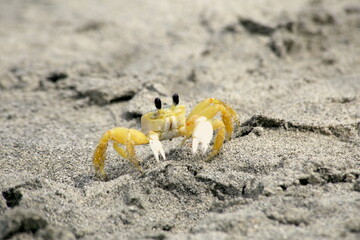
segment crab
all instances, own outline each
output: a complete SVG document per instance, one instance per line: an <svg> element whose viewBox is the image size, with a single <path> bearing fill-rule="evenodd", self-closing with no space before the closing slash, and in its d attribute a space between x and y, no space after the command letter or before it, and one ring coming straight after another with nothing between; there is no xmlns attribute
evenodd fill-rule
<svg viewBox="0 0 360 240"><path fill-rule="evenodd" d="M96 175L103 178L107 176L104 169L107 148L109 140L113 142L113 147L120 156L129 160L139 171L143 171L139 160L134 149L136 145L150 144L152 151L157 162L159 162L159 154L166 161L165 153L160 141L165 140L170 140L177 137L184 137L182 144L192 137L192 153L197 155L199 148L203 156L206 153L212 139L214 131L216 131L212 149L204 161L208 161L219 153L224 141L231 139L234 129L234 124L239 123L239 118L235 111L229 106L220 100L213 98L208 98L202 101L194 108L190 114L186 117L186 109L184 105L179 105L179 96L176 92L172 97L173 102L170 108L162 108L162 104L160 98L156 98L154 102L156 109L143 115L141 119L142 132L138 130L130 128L118 127L106 131L101 138L95 150L93 158L93 164ZM221 118L216 118L218 114ZM125 148L121 147L122 144Z"/></svg>

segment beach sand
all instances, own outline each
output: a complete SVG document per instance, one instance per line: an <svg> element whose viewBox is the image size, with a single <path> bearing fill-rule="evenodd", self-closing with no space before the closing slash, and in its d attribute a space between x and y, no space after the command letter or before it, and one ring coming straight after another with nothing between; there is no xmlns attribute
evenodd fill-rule
<svg viewBox="0 0 360 240"><path fill-rule="evenodd" d="M355 0L271 1L204 1L198 0L164 1L36 0L30 1L6 0L0 2L0 220L0 239L207 239L360 239L360 2ZM149 145L139 146L136 149L144 170L141 174L128 161L121 158L109 145L105 168L109 178L105 182L95 177L92 162L94 150L103 133L114 127L141 129L140 115L155 109L153 99L160 96L165 107L171 105L171 96L175 91L180 95L180 103L187 107L187 114L201 100L211 97L224 101L238 113L241 125L236 127L233 138L225 142L219 154L207 163L201 155L192 156L190 142L181 148L181 138L163 142L167 159L156 163Z"/></svg>

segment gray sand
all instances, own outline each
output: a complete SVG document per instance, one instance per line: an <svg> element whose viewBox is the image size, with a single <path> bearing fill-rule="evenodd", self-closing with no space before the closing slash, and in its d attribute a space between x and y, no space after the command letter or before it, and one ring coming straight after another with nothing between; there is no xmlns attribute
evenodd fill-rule
<svg viewBox="0 0 360 240"><path fill-rule="evenodd" d="M202 1L198 0L164 1L88 1L5 0L0 2L0 235L0 239L271 239L360 239L360 2L355 0L271 1ZM116 126L141 129L139 116L154 109L153 99L160 96L169 106L173 92L178 93L188 112L200 101L208 97L221 99L233 107L239 115L241 126L235 129L235 137L224 144L220 154L208 163L200 156L191 156L191 146L179 147L180 139L163 142L167 158L157 165L149 146L138 146L137 151L145 171L141 173L109 147L106 165L109 180L101 181L94 176L91 161L96 144L105 131Z"/></svg>

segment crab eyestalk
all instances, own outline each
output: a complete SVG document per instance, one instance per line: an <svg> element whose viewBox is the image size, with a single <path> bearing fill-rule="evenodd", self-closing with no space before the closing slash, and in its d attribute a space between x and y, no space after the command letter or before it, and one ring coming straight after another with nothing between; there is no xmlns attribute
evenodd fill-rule
<svg viewBox="0 0 360 240"><path fill-rule="evenodd" d="M155 106L158 110L160 110L162 106L161 99L159 98L155 98L154 102Z"/></svg>
<svg viewBox="0 0 360 240"><path fill-rule="evenodd" d="M173 105L175 105L175 106L179 104L179 95L176 93L174 93L172 97L173 101Z"/></svg>
<svg viewBox="0 0 360 240"><path fill-rule="evenodd" d="M163 113L162 108L162 103L160 98L155 98L154 102L155 106L157 109L157 116L162 116L162 111Z"/></svg>
<svg viewBox="0 0 360 240"><path fill-rule="evenodd" d="M173 103L172 104L171 109L174 110L179 103L179 95L176 93L175 92L172 96Z"/></svg>

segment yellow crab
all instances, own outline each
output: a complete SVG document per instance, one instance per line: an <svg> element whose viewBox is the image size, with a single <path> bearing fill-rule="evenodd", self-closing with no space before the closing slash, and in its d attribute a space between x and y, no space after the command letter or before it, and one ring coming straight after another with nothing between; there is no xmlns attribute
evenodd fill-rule
<svg viewBox="0 0 360 240"><path fill-rule="evenodd" d="M138 170L142 170L140 163L135 153L135 145L149 144L154 154L156 161L159 161L159 152L165 160L165 154L160 141L170 139L177 137L184 137L183 143L192 136L192 153L196 154L199 144L201 145L202 153L205 154L213 135L213 130L217 131L212 150L208 156L207 161L218 153L226 137L228 141L231 137L233 132L233 123L239 123L238 117L235 111L222 101L212 98L206 99L199 103L187 117L185 116L186 112L185 106L179 105L179 97L176 93L172 95L173 103L171 107L163 109L161 107L161 100L156 97L155 102L156 110L144 114L141 118L142 133L135 129L131 129L119 127L109 130L103 135L94 153L93 162L96 174L101 177L105 177L104 165L108 143L111 139L114 148L122 157L129 160ZM219 112L222 119L215 119ZM119 144L124 145L126 150L120 147Z"/></svg>

